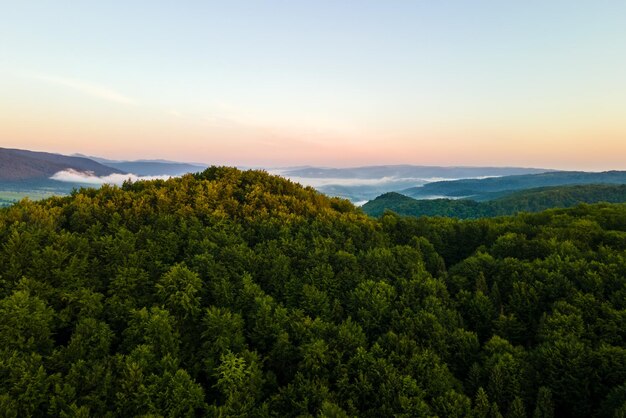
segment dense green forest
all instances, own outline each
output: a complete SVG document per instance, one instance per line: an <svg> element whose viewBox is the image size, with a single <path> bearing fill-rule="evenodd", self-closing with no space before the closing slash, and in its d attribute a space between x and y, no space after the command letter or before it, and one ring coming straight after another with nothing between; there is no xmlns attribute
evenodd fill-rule
<svg viewBox="0 0 626 418"><path fill-rule="evenodd" d="M521 212L535 212L551 208L570 207L582 203L596 203L600 202L617 203L626 203L626 185L598 184L600 185L581 185L538 188L513 192L502 197L483 202L479 202L469 199L444 199L418 200L393 192L384 194L362 206L363 211L371 216L381 216L387 209L404 216L441 216L454 217L462 219L511 215Z"/></svg>
<svg viewBox="0 0 626 418"><path fill-rule="evenodd" d="M212 167L204 172L166 181L126 183L121 187L103 186L37 202L25 200L0 212L0 412L7 417L47 416L176 417L216 416L419 417L624 417L626 413L626 205L596 204L502 218L463 221L447 218L405 218L390 213L373 220L345 200L333 199L264 172Z"/></svg>
<svg viewBox="0 0 626 418"><path fill-rule="evenodd" d="M510 194L514 191L534 188L573 185L594 184L626 184L626 171L587 172L573 171L556 171L534 174L515 175L477 179L466 179L442 181L428 183L421 186L402 190L401 194L419 199L430 198L434 196L442 196L454 198L466 198L478 201L490 200Z"/></svg>

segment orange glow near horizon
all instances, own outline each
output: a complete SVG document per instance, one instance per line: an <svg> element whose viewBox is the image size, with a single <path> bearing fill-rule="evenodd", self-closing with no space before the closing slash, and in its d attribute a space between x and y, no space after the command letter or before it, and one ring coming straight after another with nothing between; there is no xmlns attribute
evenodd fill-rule
<svg viewBox="0 0 626 418"><path fill-rule="evenodd" d="M626 129L617 121L599 126L584 121L562 128L541 123L493 127L468 124L449 127L434 125L407 130L357 129L352 132L304 129L300 131L293 127L256 126L230 121L209 121L134 109L123 109L133 114L113 111L103 113L66 108L47 111L4 109L0 118L0 135L3 147L30 149L68 154L79 153L115 159L160 158L216 164L248 166L291 166L295 165L350 166L381 164L512 166L593 170L626 169Z"/></svg>
<svg viewBox="0 0 626 418"><path fill-rule="evenodd" d="M0 36L3 40L0 77L0 146L120 159L162 159L243 166L270 167L309 165L341 167L390 164L490 166L517 166L581 170L626 169L626 2L355 2L270 2L239 4L235 2L193 2L189 5L111 2L66 5L48 1L35 7L15 1L2 10Z"/></svg>
<svg viewBox="0 0 626 418"><path fill-rule="evenodd" d="M607 116L593 115L577 118L568 115L560 120L495 120L491 122L451 118L449 126L443 121L418 120L413 128L408 122L394 129L387 129L383 120L368 121L369 126L342 127L338 129L271 125L265 125L236 115L220 118L207 118L162 111L158 109L100 103L88 107L69 101L61 106L45 101L36 107L29 103L0 109L0 135L3 147L30 149L68 154L79 153L115 159L160 158L216 164L248 166L291 166L296 165L351 166L381 164L512 166L593 170L626 169L626 128L620 119L608 120Z"/></svg>

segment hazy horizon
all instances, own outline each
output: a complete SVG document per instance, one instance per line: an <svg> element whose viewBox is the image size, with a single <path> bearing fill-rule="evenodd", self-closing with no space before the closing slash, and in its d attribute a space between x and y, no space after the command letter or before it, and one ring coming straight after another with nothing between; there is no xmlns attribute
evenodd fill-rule
<svg viewBox="0 0 626 418"><path fill-rule="evenodd" d="M568 168L561 168L553 166L532 166L497 164L426 164L397 162L376 162L369 164L315 164L311 163L272 165L254 164L240 164L233 162L205 161L177 160L166 156L147 157L142 155L127 158L122 155L115 157L106 157L102 155L91 155L80 152L63 152L52 149L27 149L22 147L8 146L0 146L0 148L15 149L63 155L65 156L107 160L114 162L151 162L180 163L192 165L207 166L215 165L222 166L230 166L242 169L252 169L285 170L303 168L307 167L325 169L351 169L373 167L398 167L402 166L425 167L454 168L510 168L533 169L551 171L577 171L598 172L619 170L618 171L626 170L626 168L578 168L574 167Z"/></svg>
<svg viewBox="0 0 626 418"><path fill-rule="evenodd" d="M78 153L116 160L163 159L245 167L280 167L295 166L354 167L370 165L489 166L601 171L626 168L626 3L617 1L503 3L488 1L419 2L331 1L307 2L190 2L183 5L148 1L65 4L44 0L36 5L21 2L5 3L0 14L0 51L4 60L0 72L0 146L66 154Z"/></svg>

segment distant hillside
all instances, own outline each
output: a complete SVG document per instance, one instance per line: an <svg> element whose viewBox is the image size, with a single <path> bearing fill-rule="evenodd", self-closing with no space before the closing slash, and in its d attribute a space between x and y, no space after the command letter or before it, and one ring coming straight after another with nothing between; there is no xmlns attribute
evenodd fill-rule
<svg viewBox="0 0 626 418"><path fill-rule="evenodd" d="M79 189L87 185L94 187L93 183L80 182L56 179L50 179L54 174L69 169L81 172L87 172L99 177L108 176L112 174L133 174L139 176L175 176L203 171L205 167L199 165L160 160L118 161L109 160L77 154L71 156L42 152L36 152L24 150L0 148L0 207L9 205L25 197L36 200L55 195L66 195L75 189Z"/></svg>
<svg viewBox="0 0 626 418"><path fill-rule="evenodd" d="M348 199L357 204L365 202L385 193L417 187L429 182L447 179L474 178L480 178L492 176L505 176L545 172L550 170L531 168L501 167L452 167L401 165L381 165L346 168L296 167L270 170L272 173L281 175L299 183L314 187L319 191L330 196L342 197Z"/></svg>
<svg viewBox="0 0 626 418"><path fill-rule="evenodd" d="M446 181L434 182L418 187L401 190L400 193L410 197L421 198L432 196L463 197L478 200L490 200L512 192L518 190L542 187L581 184L626 184L626 171L610 171L597 173L565 171L549 172L537 174L520 175L481 179L467 179L452 181Z"/></svg>
<svg viewBox="0 0 626 418"><path fill-rule="evenodd" d="M360 179L378 179L386 177L409 178L446 178L451 179L492 176L505 176L526 174L543 173L551 170L536 168L502 167L452 167L430 166L400 165L383 165L381 166L369 166L346 168L301 167L283 170L281 174L288 177Z"/></svg>
<svg viewBox="0 0 626 418"><path fill-rule="evenodd" d="M377 217L382 215L387 209L401 215L410 216L441 216L461 218L468 218L486 216L482 214L483 208L482 203L471 200L461 199L457 200L447 199L418 200L395 192L391 192L382 195L362 206L363 211L368 215ZM479 213L481 213L477 216L470 216Z"/></svg>
<svg viewBox="0 0 626 418"><path fill-rule="evenodd" d="M183 163L146 162L138 161L124 161L126 162L112 163L106 163L107 166L120 170L142 176L147 176L168 175L175 176L190 173L199 172L205 169L206 167L199 166Z"/></svg>
<svg viewBox="0 0 626 418"><path fill-rule="evenodd" d="M111 160L97 157L85 156L80 154L76 154L96 161L106 166L120 170L127 173L132 173L141 176L160 176L164 175L175 176L203 171L207 167L202 165L163 160L147 160L123 161Z"/></svg>
<svg viewBox="0 0 626 418"><path fill-rule="evenodd" d="M47 179L51 176L60 171L70 169L83 172L91 172L97 176L104 176L117 173L123 174L125 171L112 167L108 167L90 159L43 152L36 152L24 150L0 148L0 181L18 181L40 179Z"/></svg>
<svg viewBox="0 0 626 418"><path fill-rule="evenodd" d="M387 193L365 204L362 208L369 216L381 216L387 209L402 215L413 216L444 216L464 219L505 215L511 215L521 212L535 212L551 208L564 208L574 206L580 203L595 203L599 202L618 203L626 202L626 185L581 185L538 188L516 192L509 195L485 202L479 202L467 199L449 199L417 200L398 193Z"/></svg>

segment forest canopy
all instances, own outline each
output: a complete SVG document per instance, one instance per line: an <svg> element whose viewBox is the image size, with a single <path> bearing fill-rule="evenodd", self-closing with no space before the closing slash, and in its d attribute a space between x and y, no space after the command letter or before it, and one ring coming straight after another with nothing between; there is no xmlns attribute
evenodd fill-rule
<svg viewBox="0 0 626 418"><path fill-rule="evenodd" d="M626 204L594 204L508 217L463 221L447 218L410 218L388 213L374 220L345 200L331 198L266 172L212 167L201 173L163 181L146 181L75 191L72 195L35 202L24 200L0 211L0 412L7 417L43 416L84 417L180 416L459 417L623 417L626 413Z"/></svg>

